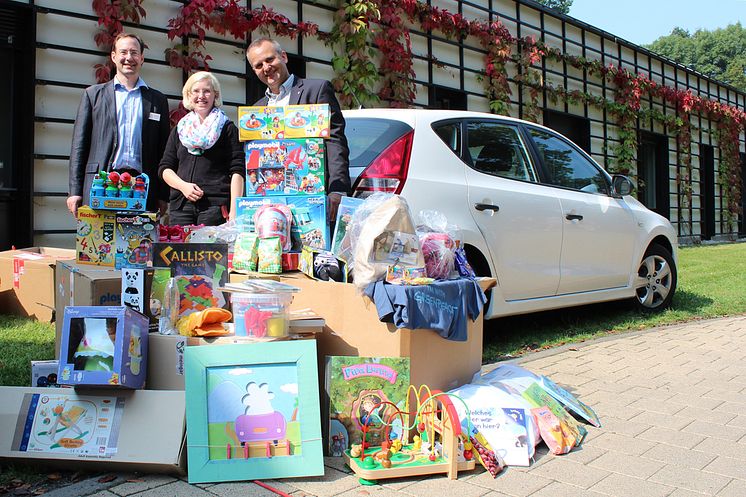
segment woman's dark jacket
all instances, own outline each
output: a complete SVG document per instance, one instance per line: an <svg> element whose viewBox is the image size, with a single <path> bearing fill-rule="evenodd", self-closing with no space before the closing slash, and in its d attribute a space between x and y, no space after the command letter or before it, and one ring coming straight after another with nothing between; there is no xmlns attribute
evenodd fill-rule
<svg viewBox="0 0 746 497"><path fill-rule="evenodd" d="M176 126L170 133L163 156L160 163L158 174L162 180L164 169L172 169L184 181L198 185L204 191L204 196L199 202L206 205L219 206L224 205L229 206L231 177L235 172L245 178L245 169L244 154L242 146L238 139L238 129L232 121L226 121L219 138L212 147L204 151L202 155L191 155L180 141ZM170 188L169 209L180 209L188 201L178 189Z"/></svg>

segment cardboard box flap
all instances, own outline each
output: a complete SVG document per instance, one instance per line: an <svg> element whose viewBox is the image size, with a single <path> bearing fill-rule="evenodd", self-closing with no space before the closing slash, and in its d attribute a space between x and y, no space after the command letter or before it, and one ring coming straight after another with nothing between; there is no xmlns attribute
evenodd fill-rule
<svg viewBox="0 0 746 497"><path fill-rule="evenodd" d="M75 466L83 462L119 470L124 466L139 470L179 472L183 471L183 453L185 426L185 397L182 391L135 391L81 390L48 388L0 387L0 397L5 400L0 405L0 458L44 461L68 462Z"/></svg>

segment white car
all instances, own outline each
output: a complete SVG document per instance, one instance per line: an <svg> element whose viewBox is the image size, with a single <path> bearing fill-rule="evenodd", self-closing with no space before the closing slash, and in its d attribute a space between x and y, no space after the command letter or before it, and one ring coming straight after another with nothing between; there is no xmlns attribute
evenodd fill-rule
<svg viewBox="0 0 746 497"><path fill-rule="evenodd" d="M561 135L545 127L517 119L476 112L414 109L368 109L344 111L355 197L381 191L402 194L415 218L420 210L431 209L444 213L450 224L458 224L469 261L478 275L494 276L497 280L485 318L491 318L633 297L643 310L659 310L669 306L677 285L677 235L670 222L630 196L633 185L628 178L618 175L611 176L587 154Z"/></svg>

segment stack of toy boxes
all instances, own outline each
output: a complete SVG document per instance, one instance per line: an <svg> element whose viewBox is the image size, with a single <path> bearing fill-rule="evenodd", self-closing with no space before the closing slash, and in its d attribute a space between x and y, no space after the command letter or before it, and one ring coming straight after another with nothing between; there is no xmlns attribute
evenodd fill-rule
<svg viewBox="0 0 746 497"><path fill-rule="evenodd" d="M158 218L156 213L144 212L149 186L148 176L144 173L133 178L127 173L120 174L102 172L96 177L90 192L90 206L81 206L78 211L76 242L76 259L79 263L113 267L120 269L125 267L142 268L149 266L152 259L152 243L158 239Z"/></svg>
<svg viewBox="0 0 746 497"><path fill-rule="evenodd" d="M237 223L254 231L254 214L260 207L270 204L281 204L289 206L292 214L291 236L292 242L289 252L298 253L304 245L322 249L327 247L328 239L325 197L325 150L323 138L329 138L329 108L327 104L293 105L283 107L238 107L239 139L245 141L246 167L246 196L237 200ZM297 255L294 263L289 263L287 268L297 269Z"/></svg>

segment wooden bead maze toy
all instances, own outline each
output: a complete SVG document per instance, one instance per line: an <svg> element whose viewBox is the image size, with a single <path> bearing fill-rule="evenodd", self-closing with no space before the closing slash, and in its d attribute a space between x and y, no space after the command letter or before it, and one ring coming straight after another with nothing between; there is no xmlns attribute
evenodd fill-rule
<svg viewBox="0 0 746 497"><path fill-rule="evenodd" d="M393 410L386 420L378 420L386 426L380 446L370 446L367 440L367 428L372 420L368 418L363 421L363 437L362 444L356 444L343 453L346 463L360 479L361 484L372 485L379 479L446 473L450 479L457 479L458 471L473 470L475 466L475 460L467 434L463 434L456 409L447 394L437 390L432 391L425 384L417 388L410 384L407 395L404 411L399 410L394 404L387 401L379 403L376 408L383 404L391 405ZM391 427L396 417L401 421L403 429L401 439L391 439ZM414 399L416 407L413 413L410 408L410 398ZM410 433L416 433L410 441Z"/></svg>

